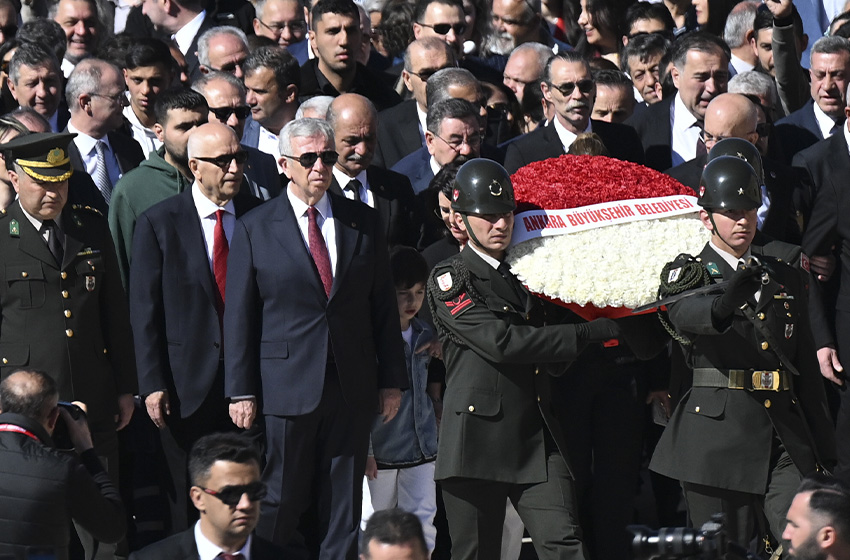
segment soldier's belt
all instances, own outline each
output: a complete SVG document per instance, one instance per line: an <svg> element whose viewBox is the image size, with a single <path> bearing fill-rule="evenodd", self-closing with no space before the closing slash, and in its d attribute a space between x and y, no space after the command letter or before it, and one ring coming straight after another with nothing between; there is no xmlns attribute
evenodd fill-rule
<svg viewBox="0 0 850 560"><path fill-rule="evenodd" d="M723 388L753 391L786 391L791 389L791 376L786 370L754 370L732 369L702 368L695 368L693 374L693 387Z"/></svg>

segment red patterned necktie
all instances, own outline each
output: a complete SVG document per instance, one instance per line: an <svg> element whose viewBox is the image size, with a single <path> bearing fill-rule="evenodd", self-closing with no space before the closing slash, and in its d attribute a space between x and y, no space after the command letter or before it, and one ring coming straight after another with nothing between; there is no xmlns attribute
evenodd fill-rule
<svg viewBox="0 0 850 560"><path fill-rule="evenodd" d="M223 316L226 281L227 263L227 259L229 252L229 247L223 225L223 216L225 212L222 208L216 211L216 222L214 231L213 252L213 267L214 275L218 291L217 306L220 318Z"/></svg>
<svg viewBox="0 0 850 560"><path fill-rule="evenodd" d="M317 222L318 211L315 207L311 206L307 208L308 220L308 242L311 255L317 268L327 297L329 297L332 286L333 278L328 250Z"/></svg>

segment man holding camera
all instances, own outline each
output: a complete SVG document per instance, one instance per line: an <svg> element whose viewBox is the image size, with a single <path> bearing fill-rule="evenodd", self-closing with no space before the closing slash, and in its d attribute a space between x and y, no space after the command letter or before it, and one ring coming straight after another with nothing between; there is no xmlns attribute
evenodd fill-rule
<svg viewBox="0 0 850 560"><path fill-rule="evenodd" d="M0 496L0 555L21 559L38 552L54 555L57 560L68 559L69 527L72 520L101 542L115 543L123 537L126 529L125 514L117 491L95 453L85 415L76 407L58 407L58 387L50 376L36 370L18 370L0 383ZM78 457L55 449L52 437L59 421L64 423ZM74 418L68 409L75 409L78 417Z"/></svg>

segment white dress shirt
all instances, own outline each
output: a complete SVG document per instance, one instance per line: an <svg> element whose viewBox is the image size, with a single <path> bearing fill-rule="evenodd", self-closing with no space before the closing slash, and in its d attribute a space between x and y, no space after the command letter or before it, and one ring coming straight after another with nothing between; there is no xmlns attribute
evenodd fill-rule
<svg viewBox="0 0 850 560"><path fill-rule="evenodd" d="M427 129L427 112L422 111L418 103L416 103L416 107L419 124L419 130L421 143L422 147L426 145L425 140L425 132Z"/></svg>
<svg viewBox="0 0 850 560"><path fill-rule="evenodd" d="M110 183L113 188L123 175L119 167L116 155L109 142L107 134L99 140L79 131L69 122L67 126L69 132L78 134L73 140L82 158L86 171L89 175L94 176L97 166L97 156L96 145L98 141L103 142L106 148L104 152L104 158Z"/></svg>
<svg viewBox="0 0 850 560"><path fill-rule="evenodd" d="M202 192L197 182L194 182L192 186L192 196L200 221L208 259L211 270L213 270L213 262L214 240L216 221L216 212L220 209L225 211L222 217L222 221L225 234L229 246L232 240L236 220L235 213L235 207L232 200L228 201L222 208L205 196Z"/></svg>
<svg viewBox="0 0 850 560"><path fill-rule="evenodd" d="M359 200L364 202L371 207L375 208L374 196L369 187L366 169L362 171L359 174L352 178L342 171L335 165L332 169L333 175L342 190L345 197L354 201L354 193L345 188L351 180L356 179L360 181L361 185L359 195Z"/></svg>
<svg viewBox="0 0 850 560"><path fill-rule="evenodd" d="M831 137L836 130L836 121L825 113L816 103L813 104L814 114L822 136L825 139Z"/></svg>
<svg viewBox="0 0 850 560"><path fill-rule="evenodd" d="M314 205L318 212L317 221L328 250L332 273L335 278L336 273L337 255L335 223L329 198L326 194ZM286 193L295 215L304 242L309 252L309 235L308 231L309 219L307 215L308 205L294 195L292 191L291 185L286 189Z"/></svg>
<svg viewBox="0 0 850 560"><path fill-rule="evenodd" d="M272 156L275 160L279 174L284 171L279 162L282 156L280 146L279 136L273 133L264 127L260 125L259 130L258 142L257 149Z"/></svg>
<svg viewBox="0 0 850 560"><path fill-rule="evenodd" d="M151 130L142 125L131 106L128 106L123 109L123 114L130 124L133 138L140 146L146 158L148 158L150 153L156 151L162 146L162 142L157 138L155 133ZM129 92L127 95L129 100Z"/></svg>
<svg viewBox="0 0 850 560"><path fill-rule="evenodd" d="M557 133L563 147L565 153L567 153L569 149L576 139L578 135L573 133L565 128L560 121L560 120L557 116L553 119L553 123L556 133ZM591 120L588 118L588 123L583 133L591 132Z"/></svg>
<svg viewBox="0 0 850 560"><path fill-rule="evenodd" d="M217 557L224 552L222 548L211 542L202 532L200 528L200 520L194 525L194 534L199 560L221 560ZM253 536L249 534L243 547L236 554L241 554L244 560L251 560L250 551Z"/></svg>
<svg viewBox="0 0 850 560"><path fill-rule="evenodd" d="M679 93L674 97L672 124L672 165L676 166L696 158L696 146L699 139L700 128L697 124L697 120L684 104Z"/></svg>
<svg viewBox="0 0 850 560"><path fill-rule="evenodd" d="M206 11L202 10L196 17L191 20L179 30L171 37L177 44L178 48L183 55L186 55L201 27L206 16Z"/></svg>
<svg viewBox="0 0 850 560"><path fill-rule="evenodd" d="M21 204L21 208L25 216L28 220L39 233L46 244L49 240L50 230L41 231L41 229L43 222L41 219L37 218L26 211ZM62 229L61 224L61 213L54 220L60 230ZM18 200L18 204L20 205L20 200Z"/></svg>

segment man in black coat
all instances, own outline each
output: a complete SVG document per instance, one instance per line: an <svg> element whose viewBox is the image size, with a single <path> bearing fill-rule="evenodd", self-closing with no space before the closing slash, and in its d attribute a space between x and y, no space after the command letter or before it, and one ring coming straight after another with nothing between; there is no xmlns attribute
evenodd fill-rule
<svg viewBox="0 0 850 560"><path fill-rule="evenodd" d="M189 458L189 475L192 484L190 493L193 504L201 514L200 519L192 528L150 545L130 556L134 560L191 560L201 558L250 558L254 560L278 560L285 557L282 550L265 540L252 534L259 518L260 501L266 494L266 486L260 479L260 458L258 452L246 439L235 434L215 433L200 438L193 446Z"/></svg>
<svg viewBox="0 0 850 560"><path fill-rule="evenodd" d="M389 246L400 244L415 247L419 238L420 220L417 215L414 194L409 181L404 175L370 165L374 155L377 141L377 112L369 100L357 94L344 94L332 101L326 118L333 129L338 160L333 170L332 192L366 204L377 210Z"/></svg>
<svg viewBox="0 0 850 560"><path fill-rule="evenodd" d="M637 163L644 163L644 153L634 129L625 125L603 122L590 119L596 92L589 65L582 57L570 50L553 56L546 65L542 86L544 98L555 106L555 117L548 126L541 127L509 144L504 165L510 174L529 163L559 156L565 154L577 136L585 132L593 132L599 135L612 157Z"/></svg>

